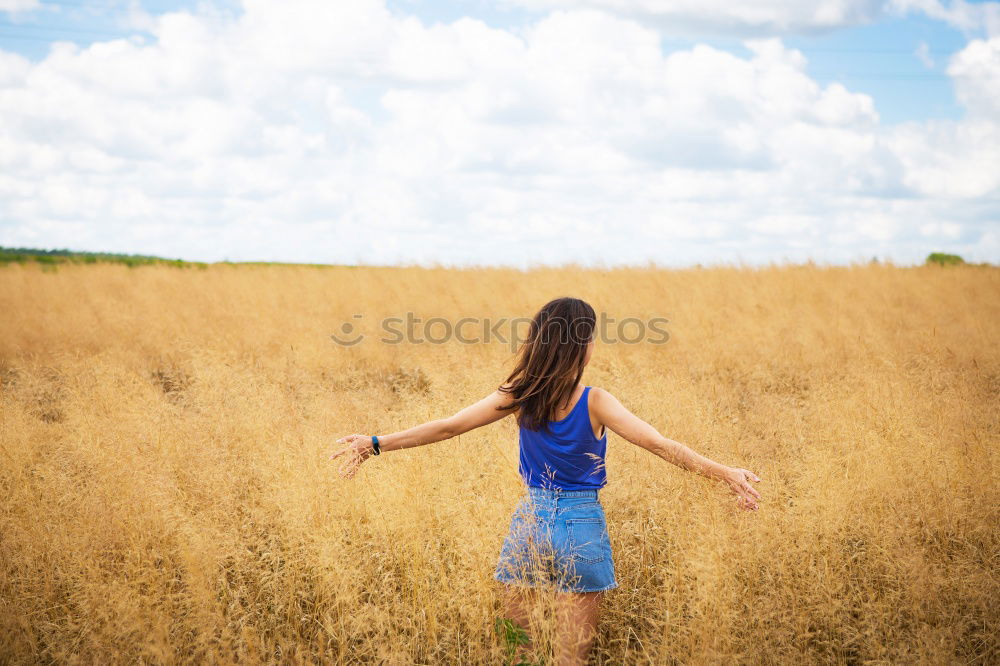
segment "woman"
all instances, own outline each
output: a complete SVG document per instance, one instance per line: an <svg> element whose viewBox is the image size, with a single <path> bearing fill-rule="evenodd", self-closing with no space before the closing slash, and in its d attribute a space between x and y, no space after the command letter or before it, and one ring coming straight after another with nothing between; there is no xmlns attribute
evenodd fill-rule
<svg viewBox="0 0 1000 666"><path fill-rule="evenodd" d="M528 491L515 512L493 576L507 586L507 615L526 629L530 623L531 588L544 587L555 590L562 603L556 646L560 663L585 663L596 632L599 605L603 592L617 587L604 513L597 492L606 485L604 462L608 430L682 468L727 483L745 510L757 510L760 495L748 482L762 480L748 470L721 465L664 436L627 410L609 391L580 384L582 375L593 354L596 323L593 307L579 299L566 297L550 301L536 314L514 370L494 393L448 418L433 421L402 431L376 437L356 434L336 440L347 446L330 458L345 457L339 472L349 479L370 455L442 441L516 413L519 426L520 472Z"/></svg>

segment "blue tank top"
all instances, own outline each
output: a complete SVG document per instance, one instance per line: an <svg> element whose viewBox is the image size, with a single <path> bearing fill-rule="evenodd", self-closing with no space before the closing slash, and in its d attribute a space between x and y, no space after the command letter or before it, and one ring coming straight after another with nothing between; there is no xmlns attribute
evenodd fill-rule
<svg viewBox="0 0 1000 666"><path fill-rule="evenodd" d="M586 386L580 398L567 416L560 420L548 422L550 432L534 431L521 427L519 431L520 463L520 473L527 486L546 488L559 488L565 490L582 490L603 488L606 484L605 460L607 440L606 429L600 439L595 438L589 415L588 399L591 386Z"/></svg>

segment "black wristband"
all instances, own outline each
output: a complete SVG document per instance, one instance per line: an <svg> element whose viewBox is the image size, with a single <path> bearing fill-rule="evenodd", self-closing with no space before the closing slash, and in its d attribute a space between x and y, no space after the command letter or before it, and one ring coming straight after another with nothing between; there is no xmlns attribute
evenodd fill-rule
<svg viewBox="0 0 1000 666"><path fill-rule="evenodd" d="M378 437L373 435L372 440L374 455L380 455L380 447Z"/></svg>

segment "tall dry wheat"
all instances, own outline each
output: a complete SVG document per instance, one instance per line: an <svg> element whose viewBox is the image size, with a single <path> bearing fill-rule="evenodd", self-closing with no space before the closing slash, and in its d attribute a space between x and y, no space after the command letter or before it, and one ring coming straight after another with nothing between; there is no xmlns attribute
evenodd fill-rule
<svg viewBox="0 0 1000 666"><path fill-rule="evenodd" d="M528 317L549 298L573 294L615 318L666 316L671 339L664 345L599 344L584 381L608 389L661 432L722 463L749 468L762 477L760 511L741 512L724 488L674 467L611 435L604 498L620 588L607 594L593 663L999 663L1000 533L997 446L1000 441L1000 270L988 267L900 267L884 264L843 267L791 266L673 270L334 268L213 266L205 270L107 265L62 267L51 273L29 265L0 268L0 663L500 663L505 649L493 630L503 608L491 574L519 492L515 427L510 419L445 442L374 458L349 482L338 479L327 460L335 438L353 432L388 432L452 413L496 388L513 360L508 344L386 345L377 341L382 316ZM369 337L354 347L337 346L329 337L345 321L356 322Z"/></svg>

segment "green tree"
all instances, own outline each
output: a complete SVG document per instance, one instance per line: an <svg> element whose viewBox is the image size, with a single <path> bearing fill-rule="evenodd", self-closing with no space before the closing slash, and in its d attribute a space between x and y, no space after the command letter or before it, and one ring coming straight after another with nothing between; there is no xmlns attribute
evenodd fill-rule
<svg viewBox="0 0 1000 666"><path fill-rule="evenodd" d="M928 255L926 262L927 264L934 263L944 266L949 265L956 265L965 263L961 256L939 252L935 252Z"/></svg>

